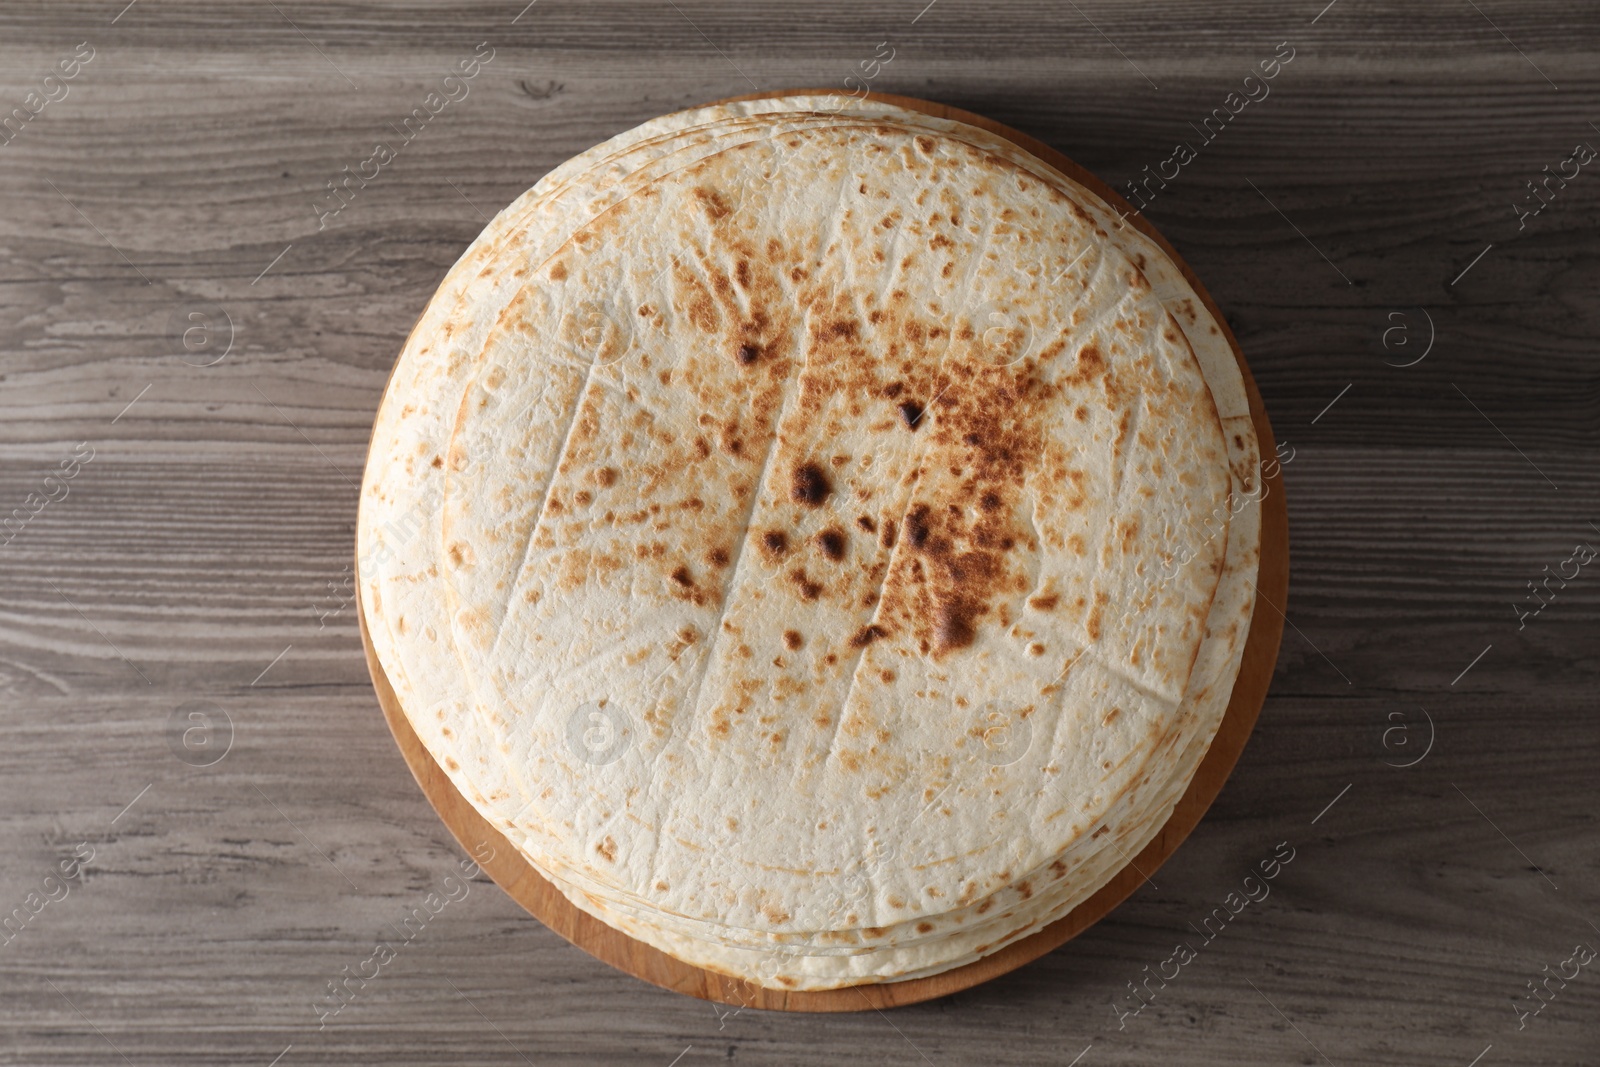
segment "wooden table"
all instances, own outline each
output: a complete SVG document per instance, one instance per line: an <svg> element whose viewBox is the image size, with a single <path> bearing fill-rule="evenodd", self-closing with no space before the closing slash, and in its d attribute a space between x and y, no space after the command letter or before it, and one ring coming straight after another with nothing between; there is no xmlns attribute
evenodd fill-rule
<svg viewBox="0 0 1600 1067"><path fill-rule="evenodd" d="M0 1064L699 1064L1134 1064L1576 1063L1600 1044L1600 961L1526 995L1585 944L1600 949L1600 837L1596 837L1600 567L1582 562L1600 542L1600 372L1600 174L1591 166L1535 197L1525 182L1575 170L1574 145L1600 146L1600 15L1566 4L1242 4L750 5L730 3L339 6L114 1L11 4L0 10L0 116L31 104L0 135L0 503L0 883ZM1205 280L1241 338L1284 446L1295 565L1283 657L1256 735L1212 813L1155 879L1094 930L1011 976L951 998L882 1015L794 1016L709 1006L615 974L535 923L486 880L457 883L462 856L413 784L382 722L362 663L348 578L359 463L378 393L401 339L447 266L492 214L558 161L655 113L756 89L839 83L887 47L895 51L870 88L941 99L1035 134L1121 187L1147 178L1148 212ZM482 41L494 58L334 215L327 183L355 171ZM1225 903L1259 861L1293 849L1267 897L1231 914ZM348 970L372 976L334 1016L327 988ZM1243 81L1278 58L1271 82ZM1177 944L1195 949L1172 978Z"/></svg>

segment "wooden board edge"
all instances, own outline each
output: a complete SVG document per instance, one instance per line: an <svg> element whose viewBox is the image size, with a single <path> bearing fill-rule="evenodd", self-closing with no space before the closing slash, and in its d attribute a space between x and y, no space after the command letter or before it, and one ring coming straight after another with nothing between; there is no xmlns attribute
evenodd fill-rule
<svg viewBox="0 0 1600 1067"><path fill-rule="evenodd" d="M984 958L936 975L896 982L872 983L825 991L774 991L686 963L623 934L575 907L530 866L457 790L414 733L382 667L369 634L361 589L360 560L356 561L357 615L366 661L385 720L416 782L459 844L476 857L492 851L479 865L519 905L566 940L616 969L666 989L731 1006L797 1012L844 1012L905 1006L961 992L1019 968L1060 946L1110 913L1178 848L1221 792L1252 731L1268 692L1281 643L1289 581L1289 540L1281 471L1275 463L1272 475L1263 474L1261 549L1256 584L1257 598L1239 670L1224 718L1193 778L1165 824L1148 845L1098 891L1056 922ZM1275 456L1276 442L1255 381L1232 330L1198 277L1159 231L1100 179L1039 140L979 115L917 98L871 93L866 98L969 124L1006 138L1096 194L1167 253L1221 328L1241 370L1262 458ZM840 95L834 90L794 89L728 98L714 104L797 94Z"/></svg>

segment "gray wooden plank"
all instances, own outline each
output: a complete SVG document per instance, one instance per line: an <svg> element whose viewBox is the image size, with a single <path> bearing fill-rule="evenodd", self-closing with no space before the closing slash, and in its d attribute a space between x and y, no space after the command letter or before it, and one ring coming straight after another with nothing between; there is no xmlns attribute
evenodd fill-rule
<svg viewBox="0 0 1600 1067"><path fill-rule="evenodd" d="M93 848L82 877L0 949L0 1063L388 1063L838 1063L1198 1063L1578 1063L1594 1059L1600 991L1586 970L1520 1031L1512 1002L1579 942L1600 943L1594 752L1600 586L1587 570L1519 630L1527 584L1596 532L1600 186L1587 171L1522 230L1512 207L1530 180L1595 131L1600 11L1567 4L1338 4L1192 3L802 5L566 3L460 5L112 3L8 4L0 13L0 106L14 107L49 66L87 39L96 58L0 155L0 510L15 506L84 441L95 455L0 554L0 909L19 905L57 865ZM1156 162L1280 40L1297 48L1268 99L1252 105L1152 202L1148 213L1192 262L1241 336L1280 436L1297 450L1286 470L1294 557L1289 621L1272 697L1235 776L1191 841L1110 919L1036 964L960 996L883 1015L808 1017L715 1009L615 974L547 932L482 880L428 926L352 1005L318 1031L317 998L451 871L459 854L405 772L371 697L343 584L366 434L390 361L439 277L491 214L565 157L659 112L759 87L837 85L883 39L897 56L874 86L973 108L1050 142L1120 187ZM313 209L319 190L415 104L447 65L486 39L497 51L470 93L323 231ZM1280 840L1297 850L1271 892L1209 942L1192 930ZM234 740L214 766L189 766L172 754L170 717L192 701L222 710ZM181 358L169 319L219 307L232 325L226 359ZM1112 1006L1185 938L1197 956L1122 1030Z"/></svg>

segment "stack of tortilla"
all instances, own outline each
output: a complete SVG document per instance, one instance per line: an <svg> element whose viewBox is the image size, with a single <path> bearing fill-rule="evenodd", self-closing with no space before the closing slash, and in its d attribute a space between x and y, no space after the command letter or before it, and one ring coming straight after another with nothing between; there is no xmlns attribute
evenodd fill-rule
<svg viewBox="0 0 1600 1067"><path fill-rule="evenodd" d="M994 133L877 101L791 95L710 107L654 119L561 165L495 219L446 277L402 351L375 424L357 530L360 588L373 647L416 733L462 794L575 906L678 959L776 989L813 990L926 976L977 960L1065 915L1128 864L1165 824L1223 718L1250 623L1259 545L1259 457L1240 372L1225 336L1168 256L1089 191Z"/></svg>

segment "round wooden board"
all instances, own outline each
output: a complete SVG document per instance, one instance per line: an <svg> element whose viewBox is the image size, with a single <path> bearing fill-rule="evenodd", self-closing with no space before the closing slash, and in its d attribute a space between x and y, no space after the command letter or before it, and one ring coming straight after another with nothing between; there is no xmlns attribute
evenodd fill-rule
<svg viewBox="0 0 1600 1067"><path fill-rule="evenodd" d="M771 990L687 964L620 933L567 902L458 792L415 735L376 656L358 597L358 615L366 659L382 710L404 758L429 801L460 844L474 855L493 854L480 865L513 899L544 924L586 952L624 972L667 989L724 1004L773 1010L824 1012L890 1008L924 1001L964 990L1015 969L1056 948L1105 916L1164 862L1193 829L1223 787L1252 730L1268 690L1280 645L1288 587L1289 563L1287 516L1280 471L1264 479L1258 597L1240 667L1223 722L1188 788L1161 831L1132 861L1091 897L1057 922L978 961L937 975L899 982L865 984L832 991L800 992ZM1193 271L1154 227L1098 178L1039 141L976 114L909 97L869 93L868 98L971 124L1005 137L1103 198L1167 252L1226 334L1242 372L1262 457L1275 456L1275 440L1251 371L1222 314ZM731 98L720 103L799 93L836 94L836 90L788 90Z"/></svg>

